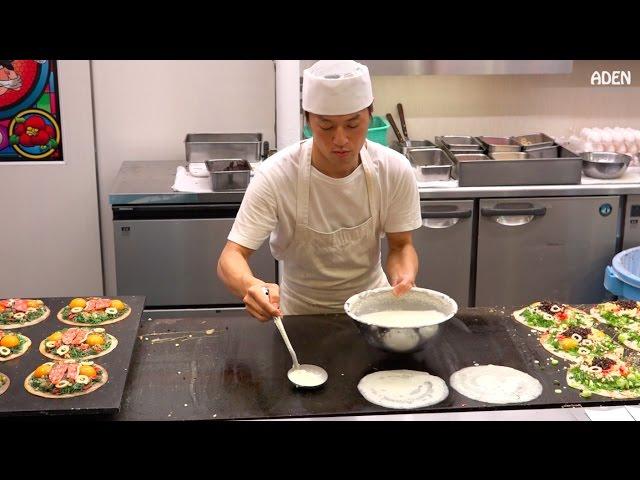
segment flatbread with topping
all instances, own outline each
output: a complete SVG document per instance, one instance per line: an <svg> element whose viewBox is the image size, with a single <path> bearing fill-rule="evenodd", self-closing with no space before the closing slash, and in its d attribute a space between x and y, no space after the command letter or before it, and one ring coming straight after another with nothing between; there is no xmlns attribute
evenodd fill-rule
<svg viewBox="0 0 640 480"><path fill-rule="evenodd" d="M570 387L582 390L581 396L588 397L592 394L618 399L640 398L640 370L629 364L623 359L612 357L597 357L591 360L578 364L572 365L567 371L567 382Z"/></svg>
<svg viewBox="0 0 640 480"><path fill-rule="evenodd" d="M624 352L623 346L617 343L608 335L604 332L592 327L565 327L561 328L552 329L540 337L540 342L545 349L558 357L574 362L580 362L587 358L611 355L618 357L622 357Z"/></svg>
<svg viewBox="0 0 640 480"><path fill-rule="evenodd" d="M109 378L105 368L90 361L79 362L67 360L67 361L48 362L41 365L24 380L24 388L31 394L47 398L69 398L89 394L104 385Z"/></svg>
<svg viewBox="0 0 640 480"><path fill-rule="evenodd" d="M512 313L515 320L531 328L539 331L546 332L553 328L569 327L573 326L588 327L594 325L594 319L588 314L580 310L566 304L543 301L539 301Z"/></svg>
<svg viewBox="0 0 640 480"><path fill-rule="evenodd" d="M27 337L18 332L7 332L0 330L0 362L8 361L23 355L27 351L31 344L31 340Z"/></svg>
<svg viewBox="0 0 640 480"><path fill-rule="evenodd" d="M64 323L76 326L99 326L114 323L122 320L128 317L131 313L131 309L128 305L117 299L112 299L97 297L88 297L84 298L75 298L58 312L57 318Z"/></svg>
<svg viewBox="0 0 640 480"><path fill-rule="evenodd" d="M50 313L50 309L44 304L42 300L36 299L29 299L12 298L0 300L0 330L9 329L21 328L34 325L46 319Z"/></svg>
<svg viewBox="0 0 640 480"><path fill-rule="evenodd" d="M0 373L0 395L1 395L6 392L9 387L10 383L9 377L2 373Z"/></svg>
<svg viewBox="0 0 640 480"><path fill-rule="evenodd" d="M640 332L640 302L625 300L616 300L618 301L600 303L591 309L590 314L600 322L607 324L615 328L621 328Z"/></svg>
<svg viewBox="0 0 640 480"><path fill-rule="evenodd" d="M64 360L68 359L79 360L87 360L105 355L115 349L118 343L116 337L105 332L105 329L100 327L71 327L64 328L51 334L40 343L39 350L44 356L56 360Z"/></svg>

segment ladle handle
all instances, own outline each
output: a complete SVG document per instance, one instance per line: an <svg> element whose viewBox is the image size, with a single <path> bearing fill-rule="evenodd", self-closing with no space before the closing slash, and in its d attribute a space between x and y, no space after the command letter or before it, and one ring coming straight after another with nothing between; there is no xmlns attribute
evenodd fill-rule
<svg viewBox="0 0 640 480"><path fill-rule="evenodd" d="M281 319L278 315L278 317L274 317L274 322L283 339L292 359L294 368L299 368L300 366L295 352L292 347ZM269 296L269 290L265 287L263 287L263 290L266 295Z"/></svg>
<svg viewBox="0 0 640 480"><path fill-rule="evenodd" d="M286 345L292 359L294 368L299 368L300 366L296 354L291 345L283 325L280 317L274 317L274 322L280 333Z"/></svg>

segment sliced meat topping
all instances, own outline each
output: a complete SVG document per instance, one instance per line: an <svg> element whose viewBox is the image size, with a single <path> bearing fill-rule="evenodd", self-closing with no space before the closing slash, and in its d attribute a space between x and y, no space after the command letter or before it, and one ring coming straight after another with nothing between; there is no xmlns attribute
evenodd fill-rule
<svg viewBox="0 0 640 480"><path fill-rule="evenodd" d="M26 312L28 308L28 305L27 300L16 300L13 304L13 309L18 312Z"/></svg>
<svg viewBox="0 0 640 480"><path fill-rule="evenodd" d="M77 364L67 364L68 368L66 374L67 378L74 383L78 374L79 369L79 365Z"/></svg>
<svg viewBox="0 0 640 480"><path fill-rule="evenodd" d="M62 340L62 342L66 345L68 345L74 343L74 340L76 336L81 330L82 329L78 328L73 327L68 329L63 333Z"/></svg>
<svg viewBox="0 0 640 480"><path fill-rule="evenodd" d="M73 345L79 345L83 343L85 341L89 334L89 329L79 328L72 342Z"/></svg>
<svg viewBox="0 0 640 480"><path fill-rule="evenodd" d="M69 364L61 363L56 363L51 369L49 373L49 379L54 385L60 382L64 377L66 373Z"/></svg>

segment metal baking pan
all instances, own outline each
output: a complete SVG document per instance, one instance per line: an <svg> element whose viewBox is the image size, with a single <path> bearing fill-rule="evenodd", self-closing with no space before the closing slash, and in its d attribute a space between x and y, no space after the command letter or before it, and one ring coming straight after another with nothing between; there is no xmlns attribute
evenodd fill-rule
<svg viewBox="0 0 640 480"><path fill-rule="evenodd" d="M433 148L437 148L435 144L428 140L405 140L405 142L403 143L395 141L391 143L390 147L406 156L407 156L409 151L415 149Z"/></svg>
<svg viewBox="0 0 640 480"><path fill-rule="evenodd" d="M496 152L489 153L490 157L496 160L521 160L530 158L528 153L520 151L514 152Z"/></svg>
<svg viewBox="0 0 640 480"><path fill-rule="evenodd" d="M461 136L445 135L445 136L436 136L436 144L442 146L451 151L482 151L483 149L481 144L472 136Z"/></svg>
<svg viewBox="0 0 640 480"><path fill-rule="evenodd" d="M214 191L247 190L251 174L251 166L248 161L241 159L210 159L205 161L209 173L213 192Z"/></svg>
<svg viewBox="0 0 640 480"><path fill-rule="evenodd" d="M451 160L443 150L438 148L427 148L417 149L418 148L409 150L408 156L411 163L414 168L416 177L419 182L445 180L449 180L453 164Z"/></svg>
<svg viewBox="0 0 640 480"><path fill-rule="evenodd" d="M554 139L543 133L537 133L526 135L516 136L510 137L526 151L532 149L540 148L542 147L555 145Z"/></svg>
<svg viewBox="0 0 640 480"><path fill-rule="evenodd" d="M262 142L262 133L191 133L186 135L184 143L187 163L203 163L207 160L214 159L240 158L249 162L258 162L263 158L262 149L268 150L268 142Z"/></svg>
<svg viewBox="0 0 640 480"><path fill-rule="evenodd" d="M484 147L488 152L516 152L521 150L521 146L517 143L510 137L502 137L482 136L477 137L477 139Z"/></svg>
<svg viewBox="0 0 640 480"><path fill-rule="evenodd" d="M481 161L490 160L492 159L488 156L482 153L467 153L463 154L454 154L455 159L460 162L465 161Z"/></svg>
<svg viewBox="0 0 640 480"><path fill-rule="evenodd" d="M529 157L530 158L556 158L559 156L559 152L560 146L556 145L549 146L539 147L534 148L530 148L525 150Z"/></svg>
<svg viewBox="0 0 640 480"><path fill-rule="evenodd" d="M451 175L459 179L459 186L503 186L526 185L572 185L581 183L582 163L582 158L563 147L558 147L556 157L547 158L506 159L498 161L494 159L466 161L460 161L460 155L451 155L454 160L454 169Z"/></svg>

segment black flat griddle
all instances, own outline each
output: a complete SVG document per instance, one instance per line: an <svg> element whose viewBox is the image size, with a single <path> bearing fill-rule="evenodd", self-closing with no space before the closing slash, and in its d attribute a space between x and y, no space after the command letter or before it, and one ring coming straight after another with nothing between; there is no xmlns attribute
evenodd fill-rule
<svg viewBox="0 0 640 480"><path fill-rule="evenodd" d="M283 322L301 363L316 364L326 369L329 375L328 382L317 390L299 390L288 381L286 374L292 362L273 322L260 323L243 311L230 311L204 316L159 318L151 313L141 325L139 342L121 412L113 419L132 420L240 419L434 412L470 411L626 404L636 404L639 400L616 400L594 395L588 399L580 397L579 391L566 386L566 369L571 363L558 358L558 366L551 365L550 358L555 358L538 343L538 335L508 316L514 309L473 308L460 310L456 317L444 323L437 334L421 352L414 354L390 354L369 346L347 315L317 315L284 317ZM464 397L451 388L448 398L436 405L422 409L394 410L371 404L360 395L356 385L362 377L377 370L410 369L430 372L448 382L451 373L475 363L505 365L525 372L540 380L544 389L541 397L526 403L499 405L483 403ZM157 341L165 338L179 338L179 340Z"/></svg>
<svg viewBox="0 0 640 480"><path fill-rule="evenodd" d="M39 350L40 342L54 331L72 326L57 320L57 314L73 297L61 297L41 298L51 311L50 316L45 320L35 325L19 329L3 330L7 332L19 332L30 338L32 343L27 352L18 358L0 363L0 371L9 377L11 383L8 390L0 396L0 415L39 415L103 413L116 413L120 407L145 300L144 296L123 296L119 298L133 309L128 317L118 322L101 326L106 332L115 336L118 341L117 347L108 354L90 360L105 367L109 376L107 383L97 390L86 395L64 399L53 399L36 396L27 392L24 386L24 379L41 364L52 360L42 355Z"/></svg>

